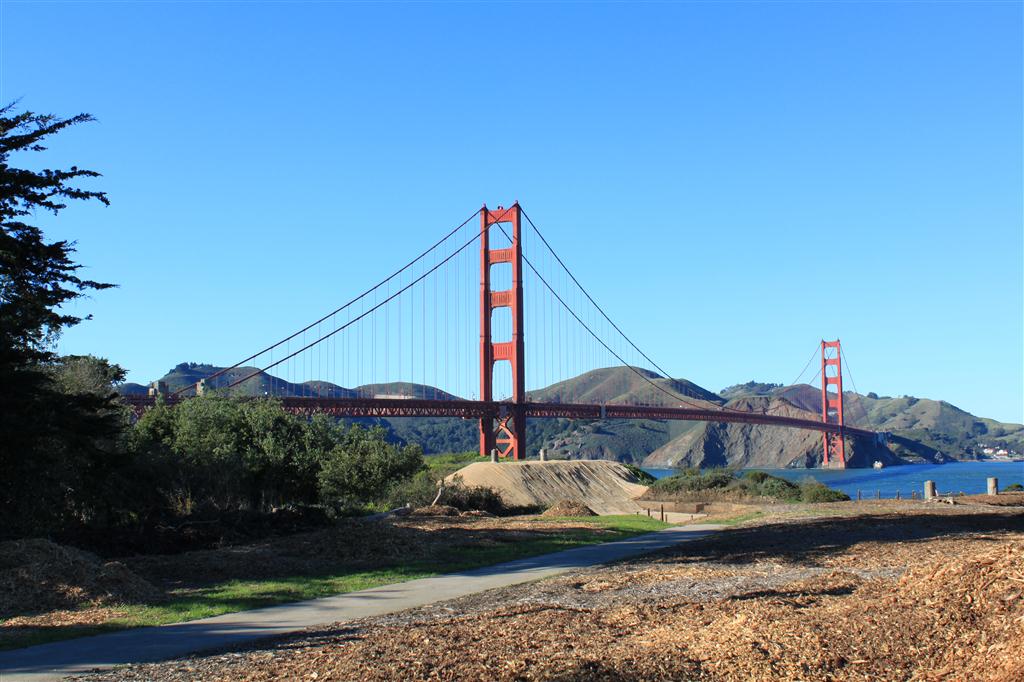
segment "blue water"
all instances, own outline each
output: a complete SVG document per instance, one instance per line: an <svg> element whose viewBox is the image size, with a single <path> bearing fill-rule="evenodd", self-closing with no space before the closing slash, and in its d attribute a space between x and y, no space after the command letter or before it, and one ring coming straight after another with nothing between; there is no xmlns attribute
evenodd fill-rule
<svg viewBox="0 0 1024 682"><path fill-rule="evenodd" d="M860 490L864 498L874 498L879 492L882 498L894 498L898 491L902 497L909 498L912 492L922 495L924 480L934 480L939 493L953 493L977 494L986 492L986 478L997 477L1000 490L1013 483L1024 484L1024 463L1015 462L959 462L941 465L907 465L890 467L878 470L874 469L825 470L821 469L758 469L774 475L797 482L807 477L811 477L856 499L857 491ZM677 473L674 469L652 469L644 469L658 479Z"/></svg>

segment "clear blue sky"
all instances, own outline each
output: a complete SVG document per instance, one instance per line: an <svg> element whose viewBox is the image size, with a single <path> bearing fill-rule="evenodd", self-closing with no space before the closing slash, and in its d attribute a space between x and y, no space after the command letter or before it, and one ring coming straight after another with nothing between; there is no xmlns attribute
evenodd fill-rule
<svg viewBox="0 0 1024 682"><path fill-rule="evenodd" d="M41 217L51 236L76 239L89 276L121 284L75 307L96 317L65 335L62 351L104 355L130 369L133 381L149 381L183 360L222 364L321 313L403 261L483 202L494 205L519 199L610 313L666 369L714 390L746 380L789 382L821 338L841 337L859 390L943 399L981 415L1020 423L1024 390L1022 194L1022 6L1020 2L583 3L3 2L0 11L0 98L41 112L94 114L100 121L57 138L45 160L99 169L113 205L74 207L55 221Z"/></svg>

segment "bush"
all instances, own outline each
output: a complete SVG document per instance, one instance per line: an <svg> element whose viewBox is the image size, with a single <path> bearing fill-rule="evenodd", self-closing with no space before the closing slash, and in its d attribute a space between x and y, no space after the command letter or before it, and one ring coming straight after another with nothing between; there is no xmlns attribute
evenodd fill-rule
<svg viewBox="0 0 1024 682"><path fill-rule="evenodd" d="M733 472L728 470L711 470L696 476L688 476L686 480L686 488L692 491L726 487L735 480L735 476Z"/></svg>
<svg viewBox="0 0 1024 682"><path fill-rule="evenodd" d="M1015 483L1009 485L1004 488L1004 491L1012 492L1017 491L1024 491L1024 485L1019 483Z"/></svg>
<svg viewBox="0 0 1024 682"><path fill-rule="evenodd" d="M767 475L756 488L758 494L762 496L785 501L796 501L800 499L801 495L801 488L789 481L781 478Z"/></svg>
<svg viewBox="0 0 1024 682"><path fill-rule="evenodd" d="M157 496L132 502L140 512L186 514L198 504L220 509L250 509L265 511L291 503L311 504L319 501L318 475L326 455L346 439L346 430L322 415L308 421L289 414L274 400L241 401L213 396L189 399L173 407L161 404L146 412L134 427L130 445L132 456L129 478L142 491L157 491Z"/></svg>
<svg viewBox="0 0 1024 682"><path fill-rule="evenodd" d="M668 493L683 492L691 492L728 487L736 479L733 471L725 469L715 469L704 471L697 469L686 469L672 476L657 480L651 486L652 490Z"/></svg>
<svg viewBox="0 0 1024 682"><path fill-rule="evenodd" d="M624 464L625 467L637 478L639 483L645 485L652 485L657 479L649 473L634 465L630 464Z"/></svg>
<svg viewBox="0 0 1024 682"><path fill-rule="evenodd" d="M828 502L849 501L850 497L844 493L832 489L817 481L809 480L801 483L799 490L800 492L799 498L801 502L810 503L821 503Z"/></svg>
<svg viewBox="0 0 1024 682"><path fill-rule="evenodd" d="M745 473L744 478L756 484L762 484L766 479L775 478L764 472L755 470L753 471L749 471Z"/></svg>
<svg viewBox="0 0 1024 682"><path fill-rule="evenodd" d="M464 486L457 476L456 480L445 484L439 503L451 506L464 511L478 510L497 515L506 511L502 498L494 489L481 486Z"/></svg>
<svg viewBox="0 0 1024 682"><path fill-rule="evenodd" d="M434 471L429 469L418 472L410 478L395 482L390 486L386 494L381 500L381 506L386 510L394 509L408 505L415 508L431 505L437 494L437 477Z"/></svg>
<svg viewBox="0 0 1024 682"><path fill-rule="evenodd" d="M383 429L376 427L366 430L354 425L346 432L342 443L334 447L326 457L318 476L321 499L324 503L341 509L352 508L380 501L397 481L406 480L426 468L421 448L415 444L401 447L386 441Z"/></svg>

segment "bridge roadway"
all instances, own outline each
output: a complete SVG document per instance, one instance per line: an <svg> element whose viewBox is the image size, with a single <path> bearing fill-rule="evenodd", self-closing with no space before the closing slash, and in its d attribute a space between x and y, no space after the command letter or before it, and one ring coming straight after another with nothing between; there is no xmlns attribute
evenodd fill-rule
<svg viewBox="0 0 1024 682"><path fill-rule="evenodd" d="M875 439L877 433L870 430L812 420L754 412L674 407L525 402L521 406L527 418L560 418L598 420L603 419L640 419L698 421L718 423L742 423L795 428ZM287 397L278 399L287 411L303 414L323 413L334 416L355 417L447 417L473 419L490 416L497 417L517 409L514 403L503 401L444 400L389 398L352 398ZM150 396L124 396L123 400L139 413L155 403L155 398ZM167 397L165 402L172 404L189 398Z"/></svg>

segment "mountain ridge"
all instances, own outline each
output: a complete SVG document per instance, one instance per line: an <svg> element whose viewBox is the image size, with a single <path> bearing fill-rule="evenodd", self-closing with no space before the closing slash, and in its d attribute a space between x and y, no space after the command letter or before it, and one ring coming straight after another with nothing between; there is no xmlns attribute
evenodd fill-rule
<svg viewBox="0 0 1024 682"><path fill-rule="evenodd" d="M821 460L821 434L782 427L650 420L537 420L527 423L528 455L544 447L555 457L616 460L653 466L814 466ZM895 398L844 392L847 423L890 433L889 447L879 450L848 441L852 464L868 467L876 460L889 464L919 461L937 462L980 457L984 445L1024 451L1024 426L975 416L947 402L907 397ZM820 419L820 389L806 384L787 386L753 381L732 386L715 393L685 379L666 378L648 370L626 367L601 368L527 393L530 400L557 402L664 404L667 394L679 398L681 404L766 411L812 420ZM320 381L293 383L250 367L237 367L208 382L208 388L224 390L229 384L253 375L228 391L230 395L254 397L266 394L319 397L373 397L392 396L456 400L460 398L435 387L407 382L369 384L348 388ZM474 449L477 438L475 421L434 418L367 419L384 427L396 442L419 442L428 453ZM180 363L161 378L173 392L223 369L203 363ZM139 384L121 384L122 394L143 394L149 389Z"/></svg>

